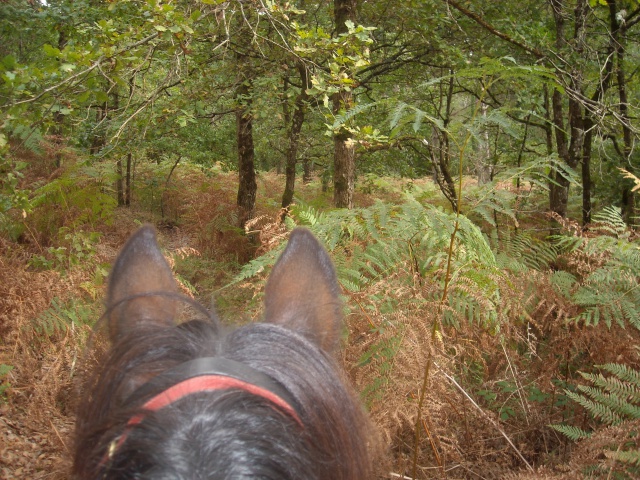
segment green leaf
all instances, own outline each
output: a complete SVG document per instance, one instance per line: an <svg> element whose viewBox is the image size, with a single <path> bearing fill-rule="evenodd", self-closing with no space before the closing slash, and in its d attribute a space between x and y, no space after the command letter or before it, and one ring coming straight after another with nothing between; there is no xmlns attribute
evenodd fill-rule
<svg viewBox="0 0 640 480"><path fill-rule="evenodd" d="M15 57L12 55L5 55L7 56L3 57L1 63L4 68L8 70L13 70L16 66L16 62L17 64Z"/></svg>
<svg viewBox="0 0 640 480"><path fill-rule="evenodd" d="M43 46L43 50L45 54L45 55L53 57L58 58L61 56L61 52L59 49L52 46L48 44L44 44Z"/></svg>

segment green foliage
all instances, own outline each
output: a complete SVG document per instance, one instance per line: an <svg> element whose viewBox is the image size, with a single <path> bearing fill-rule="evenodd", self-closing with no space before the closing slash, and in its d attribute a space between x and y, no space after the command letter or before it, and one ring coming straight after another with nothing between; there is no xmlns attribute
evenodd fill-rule
<svg viewBox="0 0 640 480"><path fill-rule="evenodd" d="M532 190L543 192L549 191L549 177L558 175L563 177L571 184L579 185L579 178L576 171L567 167L554 155L540 155L537 159L532 159L522 166L513 166L505 168L496 174L490 183L471 190L467 188L465 194L469 199L470 206L468 214L473 220L479 216L492 227L497 228L496 218L505 218L514 225L518 226L518 210L523 208L522 204L527 202L527 198ZM503 187L506 185L520 185L520 189L510 189Z"/></svg>
<svg viewBox="0 0 640 480"><path fill-rule="evenodd" d="M99 318L103 306L98 303L85 303L80 300L71 300L65 303L56 298L51 301L51 306L32 321L32 327L38 336L43 337L51 337L55 335L66 333L70 329L74 329L79 327L90 326Z"/></svg>
<svg viewBox="0 0 640 480"><path fill-rule="evenodd" d="M580 372L581 376L588 381L590 385L578 385L577 392L566 390L567 396L583 407L590 415L606 426L624 426L625 422L637 421L640 417L640 371L634 369L622 364L609 363L598 367L609 375L605 375L601 373L596 374ZM619 445L610 445L605 451L605 456L613 458L625 465L625 473L634 476L640 474L640 451L637 444L638 433L635 427L631 427L629 442ZM554 429L562 433L573 441L589 438L594 433L585 431L577 427L565 425L550 425Z"/></svg>
<svg viewBox="0 0 640 480"><path fill-rule="evenodd" d="M574 426L566 425L551 425L551 428L561 433L574 442L591 437L591 433Z"/></svg>
<svg viewBox="0 0 640 480"><path fill-rule="evenodd" d="M625 365L617 364L606 364L599 367L612 376L606 377L601 374L592 374L581 372L582 377L589 381L594 387L581 385L577 387L581 393L567 392L570 397L582 406L597 419L608 425L618 425L624 420L640 418L640 372Z"/></svg>
<svg viewBox="0 0 640 480"><path fill-rule="evenodd" d="M20 183L23 177L22 171L27 165L23 162L12 162L4 153L8 148L2 146L0 141L0 232L7 233L11 239L15 239L19 236L20 230L16 224L16 216L21 218L27 215L32 206L29 197L28 191L20 187ZM11 215L12 210L17 215Z"/></svg>
<svg viewBox="0 0 640 480"><path fill-rule="evenodd" d="M550 264L556 260L557 256L557 252L554 246L548 242L535 236L530 232L523 230L517 232L513 232L509 229L502 229L501 234L500 243L498 253L496 256L498 261L501 266L515 272L524 272L529 269L534 269L540 271L544 271L549 268Z"/></svg>
<svg viewBox="0 0 640 480"><path fill-rule="evenodd" d="M48 247L46 250L46 255L34 255L30 260L28 264L36 268L45 269L55 269L64 272L73 267L82 264L86 264L96 253L95 247L100 239L100 234L96 232L71 231L68 227L62 227L58 233L61 245L56 247Z"/></svg>
<svg viewBox="0 0 640 480"><path fill-rule="evenodd" d="M7 377L9 373L13 370L14 366L4 364L0 364L0 401L4 401L6 396L6 391L11 388L11 384L7 381L6 381L4 377Z"/></svg>
<svg viewBox="0 0 640 480"><path fill-rule="evenodd" d="M109 183L111 172L89 166L71 168L60 177L35 190L31 204L33 208L31 219L36 230L49 236L57 235L60 228L67 227L72 230L84 226L94 227L100 224L105 224L109 225L112 221L117 202Z"/></svg>
<svg viewBox="0 0 640 480"><path fill-rule="evenodd" d="M446 128L442 118L438 118L438 114L404 102L399 100L391 110L390 119L391 139L405 129L410 124L412 132L419 132L425 125L434 126L440 130L447 130L455 141L457 132L461 133L460 139L468 134L473 138L480 140L481 133L489 127L495 127L510 136L517 137L519 134L512 116L520 110L515 106L512 111L506 107L494 109L487 115L478 115L476 108ZM498 59L483 58L475 65L467 66L447 75L431 79L418 86L426 91L436 91L453 78L462 82L477 82L483 91L479 95L480 99L486 91L501 84L507 84L514 87L521 88L520 82L528 82L555 83L555 76L549 69L539 66L519 65L513 57L505 57Z"/></svg>
<svg viewBox="0 0 640 480"><path fill-rule="evenodd" d="M374 361L376 362L377 369L380 374L372 384L366 385L361 394L366 404L370 404L375 400L379 399L384 386L388 385L392 371L393 361L401 345L401 332L387 340L383 340L374 344L366 351L361 356L358 360L358 366L362 367Z"/></svg>
<svg viewBox="0 0 640 480"><path fill-rule="evenodd" d="M356 292L403 272L399 279L411 286L417 281L433 281L443 288L447 254L455 220L454 215L432 207L423 205L407 194L406 202L395 207L380 201L368 208L319 212L310 207L299 207L294 212L301 224L308 226L332 253L340 284L348 291ZM497 329L499 320L497 313L501 298L497 280L501 275L494 255L481 231L465 217L461 217L453 252L450 308L446 310L444 321L455 325L462 320ZM253 261L241 270L235 281L250 278L274 262L278 252L274 251ZM392 300L393 294L389 293L371 300L377 303Z"/></svg>
<svg viewBox="0 0 640 480"><path fill-rule="evenodd" d="M608 328L614 323L624 328L628 324L640 330L640 289L637 282L640 277L640 244L627 228L618 209L609 207L594 216L595 223L590 229L598 236L553 236L556 248L565 255L581 260L582 264L579 272L555 275L550 278L564 294L584 310L572 320L596 327L602 320Z"/></svg>
<svg viewBox="0 0 640 480"><path fill-rule="evenodd" d="M475 362L475 365L471 368L467 365L461 366L473 383L474 382L482 387L474 392L474 395L489 409L496 412L503 422L513 421L527 416L523 401L526 399L529 403L529 409L536 403L547 406L549 401L550 395L542 391L535 382L525 386L520 385L516 382L512 380L500 380L487 386L483 377L485 373L482 366Z"/></svg>
<svg viewBox="0 0 640 480"><path fill-rule="evenodd" d="M264 272L266 268L274 265L279 255L284 248L284 244L282 244L279 249L274 249L244 265L240 272L237 274L227 286L229 286L253 277Z"/></svg>
<svg viewBox="0 0 640 480"><path fill-rule="evenodd" d="M324 106L328 108L329 96L341 90L352 90L356 84L355 78L358 71L369 64L369 45L374 42L371 36L371 32L375 28L356 25L347 20L346 24L348 31L337 36L332 36L321 27L311 27L292 21L292 26L294 30L294 50L304 57L316 58L323 57L328 59L329 74L319 72L312 77L312 88L308 90L310 95L323 95Z"/></svg>

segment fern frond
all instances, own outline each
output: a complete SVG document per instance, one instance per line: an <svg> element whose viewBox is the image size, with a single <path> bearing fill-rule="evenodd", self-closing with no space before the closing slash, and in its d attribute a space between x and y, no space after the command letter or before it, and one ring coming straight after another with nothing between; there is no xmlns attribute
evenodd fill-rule
<svg viewBox="0 0 640 480"><path fill-rule="evenodd" d="M573 392L565 390L566 395L580 405L592 415L608 425L616 425L622 422L623 418L610 407L598 401L592 400L583 395Z"/></svg>
<svg viewBox="0 0 640 480"><path fill-rule="evenodd" d="M561 433L573 441L577 441L588 438L592 435L591 433L574 426L566 425L561 425L553 424L555 425L548 425L555 430Z"/></svg>
<svg viewBox="0 0 640 480"><path fill-rule="evenodd" d="M96 306L75 301L64 303L58 298L53 298L50 307L32 321L32 326L38 335L43 335L50 337L59 333L66 333L68 328L75 327L80 327L84 325L92 325L99 316Z"/></svg>
<svg viewBox="0 0 640 480"><path fill-rule="evenodd" d="M620 398L633 403L633 402L640 403L640 385L627 382L621 379L613 377L605 377L601 374L596 375L580 372L582 376L592 382L597 387L602 390L608 391Z"/></svg>
<svg viewBox="0 0 640 480"><path fill-rule="evenodd" d="M605 364L596 366L614 375L620 379L624 381L629 382L636 386L640 392L640 370L636 370L626 365L622 364L610 363Z"/></svg>
<svg viewBox="0 0 640 480"><path fill-rule="evenodd" d="M629 450L627 451L606 451L605 454L607 457L623 463L632 465L636 466L640 466L640 450Z"/></svg>
<svg viewBox="0 0 640 480"><path fill-rule="evenodd" d="M567 272L561 270L552 273L549 278L551 285L555 287L561 294L567 298L571 298L572 290L575 285L577 280L575 276Z"/></svg>
<svg viewBox="0 0 640 480"><path fill-rule="evenodd" d="M607 206L600 211L593 215L593 220L594 224L591 228L592 230L611 234L616 237L620 237L624 235L628 228L622 216L620 208L612 206Z"/></svg>
<svg viewBox="0 0 640 480"><path fill-rule="evenodd" d="M235 275L231 282L223 287L224 288L235 284L253 277L265 271L266 268L274 265L277 258L284 247L284 243L280 247L269 251L263 255L251 261L243 266L239 273Z"/></svg>
<svg viewBox="0 0 640 480"><path fill-rule="evenodd" d="M609 384L604 389L599 387L593 387L585 385L581 385L577 387L583 394L589 397L600 405L605 407L622 419L623 418L640 418L640 408L637 407L624 400L624 398L612 391ZM602 418L606 423L614 425L617 423L609 422L604 418L594 413L595 418Z"/></svg>
<svg viewBox="0 0 640 480"><path fill-rule="evenodd" d="M330 129L336 130L340 128L348 122L353 118L359 114L377 105L377 101L373 103L356 105L356 106L341 114L335 116L334 122Z"/></svg>

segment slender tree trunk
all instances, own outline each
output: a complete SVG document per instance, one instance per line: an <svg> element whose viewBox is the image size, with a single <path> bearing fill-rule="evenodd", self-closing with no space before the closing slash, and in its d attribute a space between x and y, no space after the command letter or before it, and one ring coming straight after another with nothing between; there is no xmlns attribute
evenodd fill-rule
<svg viewBox="0 0 640 480"><path fill-rule="evenodd" d="M492 170L490 161L491 155L489 137L489 129L485 126L481 134L481 141L478 149L478 153L475 166L476 176L479 185L487 184L491 179ZM488 105L483 102L481 105L481 114L483 118L486 118L488 109Z"/></svg>
<svg viewBox="0 0 640 480"><path fill-rule="evenodd" d="M545 126L545 139L547 154L549 157L553 152L553 133L554 129L552 125L553 125L551 108L550 104L549 91L547 85L545 85L543 91L543 97L545 112L545 117L546 121Z"/></svg>
<svg viewBox="0 0 640 480"><path fill-rule="evenodd" d="M54 115L54 121L55 125L54 129L55 143L56 147L55 154L55 167L59 169L62 165L62 150L64 143L64 122L65 116L57 110ZM65 26L60 24L58 26L59 33L58 44L58 49L62 51L65 47L67 43L67 35Z"/></svg>
<svg viewBox="0 0 640 480"><path fill-rule="evenodd" d="M352 137L350 133L346 131L334 135L334 203L337 208L353 208L353 196L355 185L355 148L350 141Z"/></svg>
<svg viewBox="0 0 640 480"><path fill-rule="evenodd" d="M310 183L312 179L312 175L313 163L312 159L307 156L305 156L303 160L303 184L307 185L308 184Z"/></svg>
<svg viewBox="0 0 640 480"><path fill-rule="evenodd" d="M334 205L339 208L352 208L355 183L355 146L351 140L353 135L344 128L334 135ZM334 9L335 29L337 35L348 32L346 21L356 22L356 16L357 0L334 0ZM341 110L349 110L353 105L353 96L351 91L342 90L333 95L333 113L337 115Z"/></svg>
<svg viewBox="0 0 640 480"><path fill-rule="evenodd" d="M236 139L238 159L238 173L239 179L236 203L238 207L238 226L244 230L246 224L254 215L257 187L255 167L255 153L253 137L253 119L252 104L254 69L252 64L253 40L253 34L249 25L251 20L243 15L237 15L237 21L239 22L237 36L236 52L237 86L235 92Z"/></svg>
<svg viewBox="0 0 640 480"><path fill-rule="evenodd" d="M124 203L126 206L130 206L131 202L131 196L132 174L132 154L130 151L127 155L126 168L125 180Z"/></svg>
<svg viewBox="0 0 640 480"><path fill-rule="evenodd" d="M437 157L437 169L439 178L442 178L438 182L443 193L452 205L453 211L458 211L459 207L454 181L450 171L451 152L449 139L448 128L451 121L451 115L453 100L454 80L453 69L449 70L450 75L444 102L443 130L434 131L432 137L433 145L430 146L430 152L435 165ZM438 153L434 152L434 144L437 151Z"/></svg>
<svg viewBox="0 0 640 480"><path fill-rule="evenodd" d="M165 214L164 201L165 195L168 195L168 187L170 183L172 175L179 163L182 158L182 155L179 155L177 159L174 163L167 177L163 191L161 195L160 203L161 211L161 216L164 220ZM174 217L177 221L178 214L177 210L174 213Z"/></svg>
<svg viewBox="0 0 640 480"><path fill-rule="evenodd" d="M106 139L103 131L104 127L102 123L106 121L108 105L106 101L104 103L96 108L96 124L94 128L91 146L90 147L90 153L93 155L97 154L102 148L105 144Z"/></svg>
<svg viewBox="0 0 640 480"><path fill-rule="evenodd" d="M254 163L255 157L252 126L253 119L251 111L250 87L246 81L237 88L236 95L238 106L236 112L238 160L239 184L237 198L237 204L239 208L239 226L243 228L247 221L253 216L255 205L257 186Z"/></svg>
<svg viewBox="0 0 640 480"><path fill-rule="evenodd" d="M118 206L125 206L124 191L124 183L122 163L122 159L120 157L116 163L116 176L117 174L116 184L117 202Z"/></svg>
<svg viewBox="0 0 640 480"><path fill-rule="evenodd" d="M582 151L584 140L584 119L582 113L582 107L575 95L568 95L568 106L569 138L565 129L564 117L563 96L559 90L555 89L552 96L553 122L556 135L556 143L558 155L571 170L576 168L583 155ZM570 181L562 173L555 172L550 183L550 209L562 217L566 217L567 213ZM587 10L586 0L578 0L574 13L575 26L573 44L576 53L580 55L584 48L585 40L585 25ZM556 47L559 53L568 46L564 33L565 19L568 13L564 0L551 0L556 28ZM568 82L573 92L582 93L582 73L579 66L570 65Z"/></svg>
<svg viewBox="0 0 640 480"><path fill-rule="evenodd" d="M552 115L558 156L566 162L568 158L568 144L564 121L563 99L562 94L556 87L552 94L551 102L552 108ZM550 209L562 217L566 216L567 203L568 197L568 181L561 175L556 172L552 172L549 193ZM565 45L564 31L565 21L563 0L551 0L556 30L555 46L557 51L561 51Z"/></svg>
<svg viewBox="0 0 640 480"><path fill-rule="evenodd" d="M629 104L627 95L624 63L626 39L626 27L621 29L617 49L617 61L616 76L618 85L619 103L619 109L621 120L623 135L623 168L635 174L635 170L630 160L633 147L633 143L631 126L628 108ZM622 215L627 223L633 223L635 214L635 192L632 191L633 186L625 179L622 188Z"/></svg>
<svg viewBox="0 0 640 480"><path fill-rule="evenodd" d="M593 134L593 122L589 115L585 119L585 136L583 148L581 169L583 190L582 195L582 223L585 228L591 221L591 214L592 206L591 202L592 190L592 183L590 171L591 165L591 157Z"/></svg>
<svg viewBox="0 0 640 480"><path fill-rule="evenodd" d="M297 158L297 154L301 129L304 121L308 96L306 92L308 85L308 74L305 66L302 62L298 62L298 70L300 77L301 85L301 89L296 98L294 110L290 125L289 124L288 143L286 158L286 182L281 205L283 208L287 207L292 203L294 193Z"/></svg>
<svg viewBox="0 0 640 480"><path fill-rule="evenodd" d="M450 162L450 149L448 133L444 131L437 130L432 136L432 144L428 145L433 164L437 171L438 183L443 193L451 204L454 212L458 210L458 205L455 184L449 168Z"/></svg>

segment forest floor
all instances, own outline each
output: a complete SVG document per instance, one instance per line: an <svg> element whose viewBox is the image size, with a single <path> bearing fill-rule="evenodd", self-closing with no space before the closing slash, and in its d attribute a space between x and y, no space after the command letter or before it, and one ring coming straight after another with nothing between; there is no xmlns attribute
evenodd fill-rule
<svg viewBox="0 0 640 480"><path fill-rule="evenodd" d="M73 447L74 413L79 401L77 380L81 375L83 354L91 332L91 322L101 315L104 282L109 266L121 246L140 223L151 222L158 226L160 240L187 292L193 292L206 306L212 294L230 281L241 265L268 249L271 241L268 234L255 243L224 225L233 223L234 183L231 175L220 175L205 191L203 178L185 176L173 194L163 198L164 219L144 209L116 209L113 223L92 225L91 230L100 233L99 241L91 247L91 261L84 260L82 246L77 248L78 261L56 264L55 249L55 239L45 235L52 210L31 221L18 243L0 238L0 364L13 367L1 376L0 397L0 479L68 479ZM428 415L422 419L425 431L435 434L421 451L419 464L432 466L419 468L417 478L464 478L559 479L579 478L580 464L571 464L570 445L551 435L539 435L552 420L542 411L529 411L528 426L504 433L494 411L469 407L463 393L452 388L444 373L447 360L442 356L439 369L433 373L425 404ZM394 372L383 397L375 397L368 406L390 453L382 479L410 478L416 403L425 356L430 330L425 311L393 313L403 325L402 334L371 333L375 315L363 311L348 318L349 340L344 356L345 366L360 392L369 389L380 377L380 366L357 367L359 357L374 345L373 336L381 343L401 338L393 359ZM591 332L568 332L557 336L558 349L583 342L585 357L597 350L618 348L616 355L628 356L639 338L634 332L618 330L605 336ZM260 312L257 291L260 282L225 289L215 303L221 317L240 323L258 318ZM466 332L462 329L445 333L450 349L462 352L504 348L487 333ZM392 202L402 198L402 185L379 180L358 193L357 205L368 206L381 196ZM255 230L269 231L278 215L277 201L260 203ZM299 188L308 203L322 209L331 201L317 183ZM259 198L276 198L283 180L274 174L261 175ZM46 251L50 268L35 267L32 259ZM600 454L587 445L573 454L585 459ZM509 363L503 359L484 365L488 375ZM521 442L511 448L502 438L520 434ZM535 468L528 468L518 454L537 461ZM397 298L408 298L416 293L398 289ZM347 301L357 306L363 299L354 293ZM541 367L530 375L552 375ZM616 438L621 432L609 432L605 439ZM436 191L425 181L422 190ZM390 283L382 283L374 288L389 288ZM72 241L86 238L71 234ZM593 362L607 360L594 357Z"/></svg>

